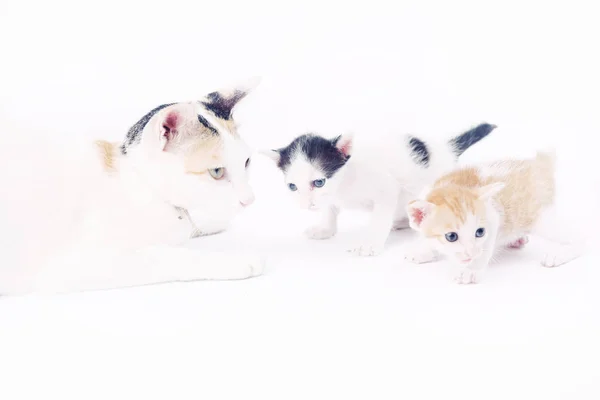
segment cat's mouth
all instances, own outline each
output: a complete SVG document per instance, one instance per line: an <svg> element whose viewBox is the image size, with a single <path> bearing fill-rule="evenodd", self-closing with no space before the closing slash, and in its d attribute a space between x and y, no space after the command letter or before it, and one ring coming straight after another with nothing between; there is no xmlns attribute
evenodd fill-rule
<svg viewBox="0 0 600 400"><path fill-rule="evenodd" d="M472 262L472 258L468 258L460 260L460 263L464 264L468 264Z"/></svg>

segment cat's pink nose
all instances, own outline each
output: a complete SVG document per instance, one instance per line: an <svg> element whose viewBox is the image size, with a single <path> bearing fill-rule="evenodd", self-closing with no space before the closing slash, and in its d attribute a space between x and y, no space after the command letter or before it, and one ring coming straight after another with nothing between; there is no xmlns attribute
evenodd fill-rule
<svg viewBox="0 0 600 400"><path fill-rule="evenodd" d="M250 205L254 202L255 198L254 195L251 195L245 198L240 200L240 204L244 207L246 207Z"/></svg>

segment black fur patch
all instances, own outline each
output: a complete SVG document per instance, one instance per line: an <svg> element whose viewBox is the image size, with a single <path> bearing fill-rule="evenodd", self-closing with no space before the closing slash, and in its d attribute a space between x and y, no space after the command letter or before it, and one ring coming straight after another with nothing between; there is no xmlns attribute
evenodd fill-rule
<svg viewBox="0 0 600 400"><path fill-rule="evenodd" d="M161 105L155 108L142 117L138 122L131 127L127 133L124 141L121 146L121 150L122 154L127 154L127 148L134 144L138 144L141 140L141 134L144 128L149 121L156 113L165 108L176 103L170 103Z"/></svg>
<svg viewBox="0 0 600 400"><path fill-rule="evenodd" d="M427 147L425 143L419 139L414 137L409 137L409 145L411 149L411 153L415 162L425 167L428 167L430 155Z"/></svg>
<svg viewBox="0 0 600 400"><path fill-rule="evenodd" d="M487 123L483 123L450 140L449 143L457 157L461 156L467 149L482 139L489 135L498 126L491 124Z"/></svg>
<svg viewBox="0 0 600 400"><path fill-rule="evenodd" d="M217 117L228 121L231 117L232 111L235 105L244 97L245 97L246 93L242 91L237 91L230 97L226 98L222 96L219 92L214 92L210 93L206 96L208 101L201 102L205 108L213 113Z"/></svg>
<svg viewBox="0 0 600 400"><path fill-rule="evenodd" d="M286 147L276 150L280 156L278 166L281 170L286 171L298 153L303 154L308 161L324 172L326 178L330 178L342 167L346 164L350 157L343 154L335 145L341 136L334 139L327 139L317 135L309 134L299 136L295 139Z"/></svg>
<svg viewBox="0 0 600 400"><path fill-rule="evenodd" d="M199 122L206 128L211 131L213 135L218 135L218 132L216 128L207 120L201 115L199 113L197 117Z"/></svg>

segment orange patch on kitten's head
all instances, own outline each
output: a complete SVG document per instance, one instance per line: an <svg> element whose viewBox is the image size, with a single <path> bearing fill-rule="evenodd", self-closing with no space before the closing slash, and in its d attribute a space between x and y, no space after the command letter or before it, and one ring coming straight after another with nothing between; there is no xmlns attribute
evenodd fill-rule
<svg viewBox="0 0 600 400"><path fill-rule="evenodd" d="M458 170L444 177L437 182L424 200L416 200L409 203L407 210L411 227L421 232L427 237L442 239L446 233L455 231L464 225L470 216L474 216L484 225L486 220L486 201L492 196L498 193L505 185L498 183L482 186L482 181L474 168L465 170Z"/></svg>
<svg viewBox="0 0 600 400"><path fill-rule="evenodd" d="M452 214L463 224L468 214L474 214L482 205L476 192L469 188L453 184L442 187L434 188L430 193L425 200L434 205L436 210L445 213L446 211Z"/></svg>

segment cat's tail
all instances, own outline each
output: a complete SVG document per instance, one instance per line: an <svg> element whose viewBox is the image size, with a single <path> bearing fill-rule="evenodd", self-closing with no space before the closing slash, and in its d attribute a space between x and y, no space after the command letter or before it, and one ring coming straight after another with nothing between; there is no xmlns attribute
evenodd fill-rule
<svg viewBox="0 0 600 400"><path fill-rule="evenodd" d="M497 126L493 124L486 123L482 123L451 139L448 143L450 146L453 153L458 157L459 157L469 148L490 134Z"/></svg>

